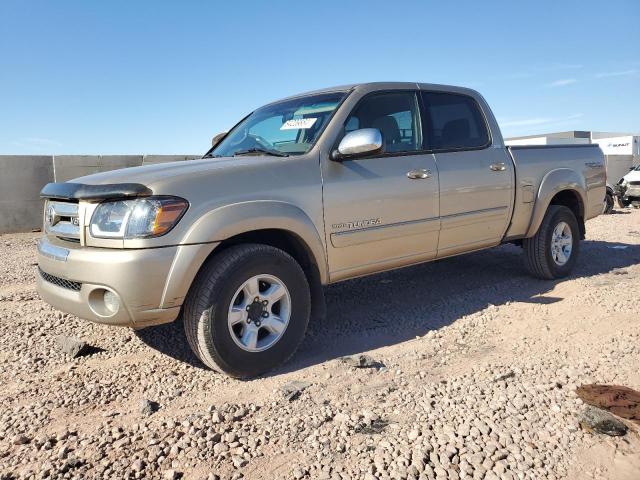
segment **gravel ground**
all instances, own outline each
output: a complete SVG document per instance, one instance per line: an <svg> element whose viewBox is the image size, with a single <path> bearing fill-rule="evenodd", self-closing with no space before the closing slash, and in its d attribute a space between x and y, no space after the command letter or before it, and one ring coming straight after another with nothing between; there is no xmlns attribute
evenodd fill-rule
<svg viewBox="0 0 640 480"><path fill-rule="evenodd" d="M327 289L328 315L322 323L313 325L299 353L284 368L258 380L239 382L208 371L190 354L179 323L138 331L96 325L53 310L39 299L34 287L36 234L0 235L1 260L0 281L0 479L19 478L367 479L584 479L640 479L640 436L636 425L623 437L608 437L580 430L578 419L585 407L575 393L575 386L588 382L613 383L640 389L640 329L638 301L640 290L640 210L627 209L589 221L578 267L572 277L556 282L533 280L523 272L520 248L510 246L338 284ZM80 337L95 348L77 360L66 357L56 339L60 335ZM367 354L374 365L358 369L340 357Z"/></svg>

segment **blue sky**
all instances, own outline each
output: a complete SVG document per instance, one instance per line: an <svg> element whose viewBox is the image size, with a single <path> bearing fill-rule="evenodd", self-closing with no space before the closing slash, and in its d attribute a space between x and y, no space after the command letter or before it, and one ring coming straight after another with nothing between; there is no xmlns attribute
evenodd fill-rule
<svg viewBox="0 0 640 480"><path fill-rule="evenodd" d="M307 90L362 81L393 80L457 84L476 88L487 98L507 136L573 129L640 132L640 2L636 0L503 2L385 1L248 2L178 1L53 1L1 0L0 5L0 154L35 154L204 153L214 133L227 129L245 114L268 101Z"/></svg>

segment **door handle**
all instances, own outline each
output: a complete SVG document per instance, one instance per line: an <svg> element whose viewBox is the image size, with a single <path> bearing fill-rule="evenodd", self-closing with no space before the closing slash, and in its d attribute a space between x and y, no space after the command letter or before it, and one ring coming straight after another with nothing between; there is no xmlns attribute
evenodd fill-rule
<svg viewBox="0 0 640 480"><path fill-rule="evenodd" d="M490 170L495 171L504 171L506 170L506 166L504 162L500 162L498 163L494 163L489 166Z"/></svg>
<svg viewBox="0 0 640 480"><path fill-rule="evenodd" d="M429 178L432 176L432 172L430 170L424 169L415 169L410 171L406 174L409 179L424 179Z"/></svg>

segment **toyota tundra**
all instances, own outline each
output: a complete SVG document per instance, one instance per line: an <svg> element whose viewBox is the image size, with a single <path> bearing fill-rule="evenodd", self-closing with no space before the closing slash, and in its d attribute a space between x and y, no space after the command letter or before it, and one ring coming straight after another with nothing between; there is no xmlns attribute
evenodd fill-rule
<svg viewBox="0 0 640 480"><path fill-rule="evenodd" d="M508 241L522 246L525 268L536 277L549 280L567 276L576 263L587 220L601 214L606 182L603 154L597 145L505 146L495 118L482 96L472 89L440 85L396 82L349 85L294 96L256 109L226 133L215 136L212 148L199 160L138 167L101 173L44 186L44 235L38 246L38 291L43 299L58 309L95 322L138 328L174 321L181 316L189 345L205 365L235 377L252 377L273 369L291 356L301 342L309 322L323 314L323 286L348 279L497 246Z"/></svg>

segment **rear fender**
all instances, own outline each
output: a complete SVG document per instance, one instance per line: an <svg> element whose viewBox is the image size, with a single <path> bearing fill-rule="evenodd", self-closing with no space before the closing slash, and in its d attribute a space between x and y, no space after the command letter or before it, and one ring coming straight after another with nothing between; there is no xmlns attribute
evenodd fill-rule
<svg viewBox="0 0 640 480"><path fill-rule="evenodd" d="M584 206L587 205L587 191L584 177L583 177L573 170L565 168L560 168L548 172L543 178L538 191L532 216L531 222L525 237L531 237L536 234L541 224L545 214L554 196L558 193L566 190L575 192L578 196L580 201L581 215L584 220Z"/></svg>

